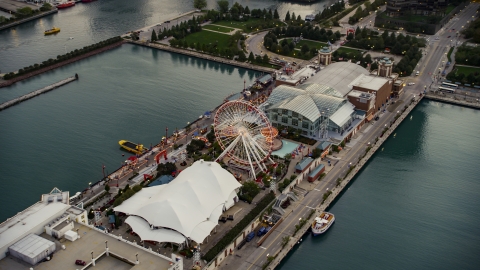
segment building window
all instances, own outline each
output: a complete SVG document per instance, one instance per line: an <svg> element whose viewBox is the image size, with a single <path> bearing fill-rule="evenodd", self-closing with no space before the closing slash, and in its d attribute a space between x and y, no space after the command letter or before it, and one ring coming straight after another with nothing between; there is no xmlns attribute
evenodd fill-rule
<svg viewBox="0 0 480 270"><path fill-rule="evenodd" d="M284 123L288 124L288 118L284 116L283 118L282 116L282 123Z"/></svg>
<svg viewBox="0 0 480 270"><path fill-rule="evenodd" d="M278 116L279 115L275 114L273 116L273 121L278 121Z"/></svg>
<svg viewBox="0 0 480 270"><path fill-rule="evenodd" d="M292 112L292 116L294 117L298 117L298 113L294 112Z"/></svg>
<svg viewBox="0 0 480 270"><path fill-rule="evenodd" d="M282 112L284 114L288 114L288 110L287 109L283 109Z"/></svg>
<svg viewBox="0 0 480 270"><path fill-rule="evenodd" d="M305 120L302 124L302 128L308 129L309 127L309 123L306 121Z"/></svg>
<svg viewBox="0 0 480 270"><path fill-rule="evenodd" d="M292 119L292 125L294 126L298 126L298 120L296 119Z"/></svg>

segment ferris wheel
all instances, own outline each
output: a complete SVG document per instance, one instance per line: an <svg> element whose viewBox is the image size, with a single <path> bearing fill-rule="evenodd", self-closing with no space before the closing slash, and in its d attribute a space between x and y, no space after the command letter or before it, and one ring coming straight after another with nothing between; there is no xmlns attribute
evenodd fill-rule
<svg viewBox="0 0 480 270"><path fill-rule="evenodd" d="M224 103L217 111L214 118L214 129L216 138L223 151L217 160L221 159L226 155L239 166L250 170L254 177L256 167L266 172L267 168L264 163L269 160L273 163L270 156L272 150L273 140L272 134L274 133L273 129L268 119L264 113L256 107L249 103L241 100L237 100Z"/></svg>

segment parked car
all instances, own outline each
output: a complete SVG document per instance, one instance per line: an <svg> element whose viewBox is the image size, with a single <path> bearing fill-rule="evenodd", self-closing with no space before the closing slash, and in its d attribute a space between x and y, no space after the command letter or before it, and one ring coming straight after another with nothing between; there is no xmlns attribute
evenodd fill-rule
<svg viewBox="0 0 480 270"><path fill-rule="evenodd" d="M76 260L75 263L77 265L85 266L86 264L86 262L82 260Z"/></svg>
<svg viewBox="0 0 480 270"><path fill-rule="evenodd" d="M407 84L409 85L407 86L411 86L416 84L412 82L411 82Z"/></svg>
<svg viewBox="0 0 480 270"><path fill-rule="evenodd" d="M264 227L262 227L258 230L257 235L257 236L261 236L265 234L266 232L266 228Z"/></svg>
<svg viewBox="0 0 480 270"><path fill-rule="evenodd" d="M255 237L255 232L253 231L249 233L246 238L246 241L249 242Z"/></svg>
<svg viewBox="0 0 480 270"><path fill-rule="evenodd" d="M373 119L376 121L380 120L379 119L379 116L377 116Z"/></svg>

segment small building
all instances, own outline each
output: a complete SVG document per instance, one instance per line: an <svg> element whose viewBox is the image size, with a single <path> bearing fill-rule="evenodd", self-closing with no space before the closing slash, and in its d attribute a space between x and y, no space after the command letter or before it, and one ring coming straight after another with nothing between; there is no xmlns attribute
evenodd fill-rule
<svg viewBox="0 0 480 270"><path fill-rule="evenodd" d="M362 74L355 79L352 83L352 89L355 90L375 95L375 103L373 107L375 111L379 111L385 106L389 99L392 87L392 81L386 78L382 77L371 76Z"/></svg>
<svg viewBox="0 0 480 270"><path fill-rule="evenodd" d="M315 19L315 15L311 14L307 15L305 17L305 22L309 22L314 20Z"/></svg>
<svg viewBox="0 0 480 270"><path fill-rule="evenodd" d="M308 180L309 182L313 182L318 179L318 178L325 170L325 166L322 164L320 164L314 169L313 170L308 176Z"/></svg>
<svg viewBox="0 0 480 270"><path fill-rule="evenodd" d="M322 152L320 157L323 158L327 155L328 155L329 152L331 147L331 143L326 141L323 141L316 147L322 151Z"/></svg>
<svg viewBox="0 0 480 270"><path fill-rule="evenodd" d="M32 233L13 244L7 249L11 255L28 263L34 265L38 263L53 253L56 249L55 243Z"/></svg>
<svg viewBox="0 0 480 270"><path fill-rule="evenodd" d="M73 221L72 221L67 217L61 219L57 222L53 224L53 226L49 224L45 227L46 231L47 234L57 239L59 239L63 237L66 231L73 230L74 226Z"/></svg>
<svg viewBox="0 0 480 270"><path fill-rule="evenodd" d="M403 80L396 80L393 85L392 94L395 96L401 96L399 95L403 94L403 89L405 85L405 84Z"/></svg>
<svg viewBox="0 0 480 270"><path fill-rule="evenodd" d="M298 163L295 167L296 173L301 173L308 169L311 164L313 161L313 159L309 157L305 157L303 160Z"/></svg>
<svg viewBox="0 0 480 270"><path fill-rule="evenodd" d="M272 82L273 79L271 75L269 74L263 76L257 80L263 87L268 86L268 84Z"/></svg>
<svg viewBox="0 0 480 270"><path fill-rule="evenodd" d="M348 95L348 100L354 105L356 109L364 112L364 115L366 115L367 121L372 121L370 120L374 117L375 111L375 105L376 95L373 93L368 93L356 90L352 90Z"/></svg>
<svg viewBox="0 0 480 270"><path fill-rule="evenodd" d="M322 64L326 66L332 63L332 50L328 47L323 47L323 48L319 50L318 56L318 60L320 64Z"/></svg>

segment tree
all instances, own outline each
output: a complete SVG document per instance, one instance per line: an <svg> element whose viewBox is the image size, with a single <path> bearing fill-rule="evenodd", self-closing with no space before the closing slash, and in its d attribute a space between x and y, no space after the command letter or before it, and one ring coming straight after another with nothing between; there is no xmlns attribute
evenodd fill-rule
<svg viewBox="0 0 480 270"><path fill-rule="evenodd" d="M354 37L353 33L349 33L347 37L348 42L349 41L354 39Z"/></svg>
<svg viewBox="0 0 480 270"><path fill-rule="evenodd" d="M109 192L110 188L110 187L107 183L105 186L105 191L108 192Z"/></svg>
<svg viewBox="0 0 480 270"><path fill-rule="evenodd" d="M293 13L292 11L291 20L295 20L296 18L296 16L294 12Z"/></svg>
<svg viewBox="0 0 480 270"><path fill-rule="evenodd" d="M305 45L302 45L301 50L302 53L305 54L309 51L309 46L307 44L303 44Z"/></svg>
<svg viewBox="0 0 480 270"><path fill-rule="evenodd" d="M285 21L290 21L290 14L288 10L285 17Z"/></svg>
<svg viewBox="0 0 480 270"><path fill-rule="evenodd" d="M320 157L322 152L321 149L317 148L314 148L312 151L312 158L314 158L315 159Z"/></svg>
<svg viewBox="0 0 480 270"><path fill-rule="evenodd" d="M51 10L52 6L48 3L44 3L42 6L41 8L40 6L40 11L46 11Z"/></svg>
<svg viewBox="0 0 480 270"><path fill-rule="evenodd" d="M199 9L200 9L200 10L205 8L207 5L207 4L206 0L194 0L194 8Z"/></svg>
<svg viewBox="0 0 480 270"><path fill-rule="evenodd" d="M250 14L250 10L248 6L246 6L244 10L244 14Z"/></svg>
<svg viewBox="0 0 480 270"><path fill-rule="evenodd" d="M248 61L250 62L254 62L255 59L253 54L251 51L248 57Z"/></svg>
<svg viewBox="0 0 480 270"><path fill-rule="evenodd" d="M275 19L279 19L279 15L277 9L274 10L273 18Z"/></svg>
<svg viewBox="0 0 480 270"><path fill-rule="evenodd" d="M226 0L219 0L217 3L219 11L222 13L227 13L229 9L229 2Z"/></svg>
<svg viewBox="0 0 480 270"><path fill-rule="evenodd" d="M367 54L364 59L365 62L370 63L372 62L372 59L370 54Z"/></svg>
<svg viewBox="0 0 480 270"><path fill-rule="evenodd" d="M269 58L267 54L264 55L262 60L264 64L268 64L270 59Z"/></svg>
<svg viewBox="0 0 480 270"><path fill-rule="evenodd" d="M242 51L240 51L238 55L238 61L243 62L244 62L248 59L247 58L244 52Z"/></svg>
<svg viewBox="0 0 480 270"><path fill-rule="evenodd" d="M157 36L155 30L153 30L152 33L151 38L151 42L153 42L157 40Z"/></svg>

